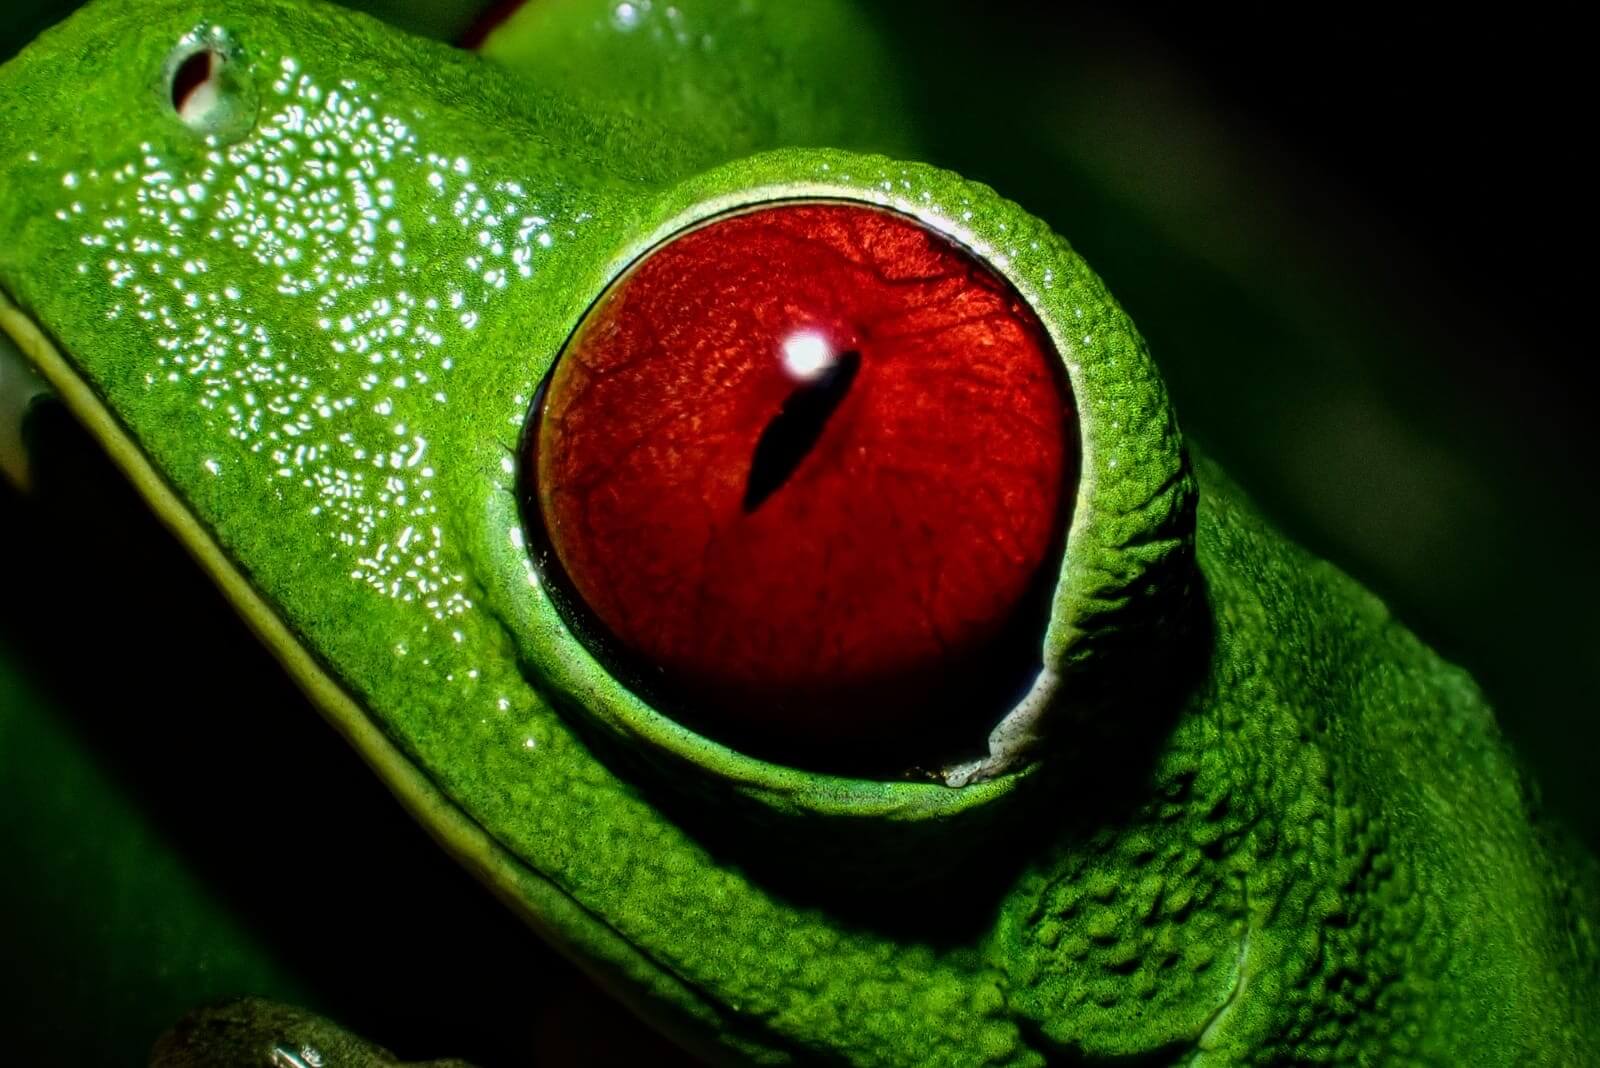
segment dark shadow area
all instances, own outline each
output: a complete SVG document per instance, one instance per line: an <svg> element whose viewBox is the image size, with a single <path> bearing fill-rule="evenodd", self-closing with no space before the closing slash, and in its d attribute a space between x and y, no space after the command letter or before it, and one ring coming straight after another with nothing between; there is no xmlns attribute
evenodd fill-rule
<svg viewBox="0 0 1600 1068"><path fill-rule="evenodd" d="M83 824L61 822L83 802L84 787L48 767L0 786L16 819L6 834L7 856L32 868L0 892L0 943L6 946L0 1002L36 1008L6 1025L12 1047L49 1051L62 1064L122 1064L191 1006L182 997L263 994L297 1001L410 1058L460 1056L487 1068L559 1049L562 1063L678 1062L678 1054L551 951L434 844L299 692L85 434L53 403L41 406L28 426L36 446L36 491L27 498L0 482L0 556L9 564L0 653L26 666L40 707L4 709L0 729L19 715L46 715L85 761L116 809ZM200 898L186 879L167 891L130 872L126 881L83 883L84 855L120 856L116 829L129 821L148 830L157 848L201 883ZM228 966L237 954L261 956L271 989L214 988L240 973ZM107 1000L98 988L129 989L136 983L143 997ZM37 778L49 792L17 795ZM119 916L139 930L103 929Z"/></svg>

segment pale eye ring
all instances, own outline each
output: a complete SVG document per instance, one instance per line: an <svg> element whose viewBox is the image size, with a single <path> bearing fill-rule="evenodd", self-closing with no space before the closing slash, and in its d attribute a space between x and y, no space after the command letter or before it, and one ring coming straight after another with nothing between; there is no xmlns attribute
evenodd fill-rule
<svg viewBox="0 0 1600 1068"><path fill-rule="evenodd" d="M256 113L256 96L244 54L231 34L221 27L209 26L197 29L183 36L168 57L160 84L163 105L184 125L198 134L224 141L237 141L252 129Z"/></svg>

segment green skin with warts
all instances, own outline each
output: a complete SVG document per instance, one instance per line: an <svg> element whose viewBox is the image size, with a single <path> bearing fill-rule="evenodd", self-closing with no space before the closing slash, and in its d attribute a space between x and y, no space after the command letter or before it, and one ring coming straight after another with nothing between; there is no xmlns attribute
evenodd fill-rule
<svg viewBox="0 0 1600 1068"><path fill-rule="evenodd" d="M661 1029L708 1058L730 1062L895 1065L1095 1063L1600 1063L1600 872L1542 821L1474 683L1420 644L1368 593L1270 530L1223 474L1186 450L1154 364L1133 326L1063 239L1015 204L947 172L909 161L890 64L847 7L686 2L620 23L615 4L556 0L528 6L473 56L331 7L257 0L92 5L0 71L0 320L316 701L437 839L545 936ZM1043 652L1049 699L1003 726L962 765L868 782L764 764L685 731L622 687L567 630L527 557L517 505L518 446L534 391L591 301L629 262L684 225L730 208L797 196L860 200L914 215L985 257L1031 301L1062 355L1081 411L1084 468ZM178 43L198 30L227 51L229 121L191 128L172 111L167 79ZM274 1034L305 1025L247 1005L193 1034ZM349 1063L387 1063L382 1053L350 1040Z"/></svg>

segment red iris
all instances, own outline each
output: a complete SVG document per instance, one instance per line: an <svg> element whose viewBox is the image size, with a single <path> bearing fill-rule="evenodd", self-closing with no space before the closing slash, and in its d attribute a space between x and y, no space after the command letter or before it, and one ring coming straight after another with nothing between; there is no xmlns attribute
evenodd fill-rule
<svg viewBox="0 0 1600 1068"><path fill-rule="evenodd" d="M850 768L886 754L909 764L956 740L973 748L1038 666L1040 637L1079 464L1074 409L1059 359L1038 320L1011 287L962 248L905 216L852 203L789 203L726 216L684 233L647 255L606 292L581 325L547 381L532 438L529 526L545 538L545 568L566 596L569 618L633 685L703 732L782 760Z"/></svg>

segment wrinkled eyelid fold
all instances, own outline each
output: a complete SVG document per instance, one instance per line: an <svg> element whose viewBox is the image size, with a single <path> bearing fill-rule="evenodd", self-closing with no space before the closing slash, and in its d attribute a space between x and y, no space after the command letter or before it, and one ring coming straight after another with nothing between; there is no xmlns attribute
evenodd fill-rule
<svg viewBox="0 0 1600 1068"><path fill-rule="evenodd" d="M593 745L636 775L684 797L689 807L742 814L746 828L783 827L810 840L808 847L839 858L838 872L855 870L850 858L881 855L884 831L891 829L910 867L891 876L930 875L1017 818L1019 807L1047 794L1078 758L1069 755L1145 714L1147 684L1181 656L1197 588L1193 554L1195 485L1165 388L1135 327L1063 239L990 189L931 168L849 153L775 152L691 179L668 191L653 208L657 222L615 257L603 293L682 237L712 223L782 204L839 204L886 210L943 236L1005 281L1037 318L1060 362L1076 409L1081 465L1067 495L1071 519L1049 591L1047 622L1034 640L1043 668L1031 693L999 716L966 759L886 774L830 773L758 758L687 726L620 682L607 667L605 641L586 644L555 582L545 582L551 559L534 529L504 562L500 602L519 644L523 667ZM495 523L520 530L531 496L526 448L517 484L497 498ZM939 861L930 859L910 844L937 839ZM564 350L604 298L574 320ZM527 434L536 434L537 404ZM890 874L875 860L871 872Z"/></svg>

